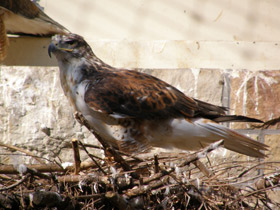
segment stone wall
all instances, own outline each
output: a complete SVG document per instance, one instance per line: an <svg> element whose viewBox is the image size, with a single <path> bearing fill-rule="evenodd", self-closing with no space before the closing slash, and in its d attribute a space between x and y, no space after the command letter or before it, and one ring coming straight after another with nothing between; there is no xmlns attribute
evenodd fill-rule
<svg viewBox="0 0 280 210"><path fill-rule="evenodd" d="M37 155L51 160L55 159L63 162L72 160L71 139L76 137L85 142L97 144L93 136L84 128L79 125L74 119L72 110L68 102L61 89L59 79L57 67L30 67L0 66L0 141L5 144L18 146L32 152ZM240 114L267 120L280 116L280 112L279 102L280 98L280 89L279 84L280 80L279 71L258 71L236 70L206 69L141 69L140 71L148 73L160 78L173 85L188 95L217 105L222 105L230 107L230 114ZM243 133L248 134L262 142L268 143L271 147L271 150L267 152L268 156L267 160L279 160L280 148L279 144L280 124L273 126L268 129L251 129L250 125L245 123L231 123L231 127ZM0 162L8 164L25 163L33 162L35 159L24 156L20 152L10 151L0 146ZM213 152L211 156L223 158L227 156L233 158L248 158L225 150L221 154L220 150L217 152ZM82 157L85 159L86 155L82 153ZM94 150L95 153L100 150Z"/></svg>
<svg viewBox="0 0 280 210"><path fill-rule="evenodd" d="M72 114L72 110L60 86L58 71L58 67L1 67L0 80L0 102L0 134L1 142L23 148L32 152L37 155L50 159L58 158L64 161L72 161L71 139L77 137L80 139L85 139L91 142L93 139L86 130L79 125L74 119ZM17 163L17 161L28 161L31 159L21 156L8 155L3 157L1 154L0 158L1 162L12 164ZM9 153L1 148L2 153Z"/></svg>

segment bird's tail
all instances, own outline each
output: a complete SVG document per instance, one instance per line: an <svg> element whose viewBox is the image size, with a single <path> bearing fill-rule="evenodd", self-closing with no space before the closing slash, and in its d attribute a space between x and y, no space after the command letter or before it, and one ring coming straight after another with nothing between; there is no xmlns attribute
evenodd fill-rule
<svg viewBox="0 0 280 210"><path fill-rule="evenodd" d="M266 157L266 155L261 151L268 150L268 146L264 144L254 140L249 137L246 136L238 133L228 128L218 124L214 123L202 123L198 122L197 125L198 125L217 135L221 137L221 139L224 139L224 146L225 148L236 152L239 153L253 157L262 158Z"/></svg>
<svg viewBox="0 0 280 210"><path fill-rule="evenodd" d="M258 119L244 116L240 115L223 115L225 116L220 116L214 117L216 116L212 117L212 119L213 121L221 123L219 122L249 122L262 123L264 122Z"/></svg>

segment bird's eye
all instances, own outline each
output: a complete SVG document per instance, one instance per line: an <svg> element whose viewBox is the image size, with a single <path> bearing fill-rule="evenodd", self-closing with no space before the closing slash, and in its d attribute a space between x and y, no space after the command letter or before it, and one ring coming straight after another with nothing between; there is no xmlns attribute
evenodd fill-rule
<svg viewBox="0 0 280 210"><path fill-rule="evenodd" d="M66 44L72 45L76 42L73 40L69 40L65 42L68 43Z"/></svg>

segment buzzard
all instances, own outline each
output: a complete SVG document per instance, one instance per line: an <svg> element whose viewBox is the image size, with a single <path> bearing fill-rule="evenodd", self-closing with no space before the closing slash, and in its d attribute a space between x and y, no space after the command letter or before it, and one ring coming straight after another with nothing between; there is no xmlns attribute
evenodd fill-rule
<svg viewBox="0 0 280 210"><path fill-rule="evenodd" d="M52 53L56 56L60 71L60 76L61 84L65 94L76 111L80 112L90 124L97 134L113 146L125 151L133 153L143 151L152 147L173 148L177 148L185 150L197 150L219 140L224 139L224 148L249 156L261 158L265 157L264 153L260 150L267 150L267 145L263 144L219 124L220 122L241 121L262 122L258 120L244 116L228 115L225 114L226 108L210 104L187 96L171 85L157 78L147 74L131 70L115 68L105 63L95 55L88 44L81 36L74 34L58 35L53 37L48 49L49 55Z"/></svg>
<svg viewBox="0 0 280 210"><path fill-rule="evenodd" d="M18 34L41 35L39 36L53 35L59 33L65 34L68 31L61 25L53 20L37 7L34 3L29 0L0 0L0 61L4 60L6 56L7 52L8 40L6 33Z"/></svg>

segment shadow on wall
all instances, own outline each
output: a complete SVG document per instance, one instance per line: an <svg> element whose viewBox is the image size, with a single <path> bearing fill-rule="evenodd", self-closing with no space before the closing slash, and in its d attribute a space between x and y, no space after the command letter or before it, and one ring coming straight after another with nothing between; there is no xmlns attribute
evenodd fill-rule
<svg viewBox="0 0 280 210"><path fill-rule="evenodd" d="M115 1L99 1L95 0L91 1L86 0L77 2L76 0L69 1L61 0L61 5L68 5L67 9L64 7L55 7L53 2L49 0L45 12L68 28L75 33L83 35L88 42L99 40L112 40L112 45L114 40L131 40L135 41L156 40L181 40L202 41L213 41L218 46L221 41L237 43L243 41L251 43L278 41L280 36L280 22L277 14L280 14L280 6L278 1L269 1L271 2L249 0L248 2L215 0L210 1L202 0L191 0L187 1L179 0L147 0L127 1L123 0ZM10 47L9 58L3 63L6 65L27 65L52 66L56 65L56 61L48 58L46 50L50 40L44 38L24 37L10 39ZM221 48L210 48L205 51L207 59L215 61L221 58L227 60L229 56L239 54L242 58L250 60L258 58L264 47L260 47L261 51L257 50L255 46L242 45L237 48L231 48L226 45L227 49L225 49L223 44ZM136 50L145 52L144 46ZM181 53L180 57L186 57L190 55ZM204 60L204 54L199 55L195 54L196 57L202 56ZM171 53L180 53L175 51ZM220 53L218 57L218 49Z"/></svg>

